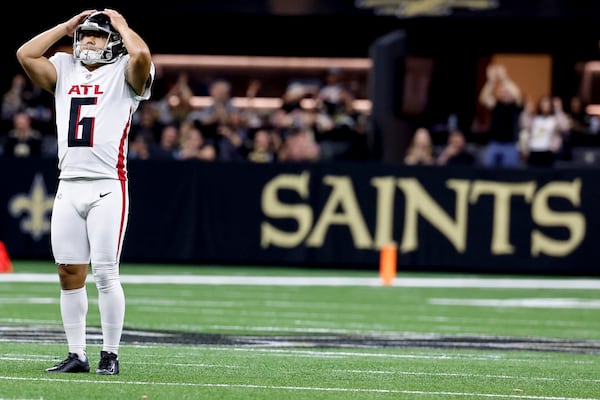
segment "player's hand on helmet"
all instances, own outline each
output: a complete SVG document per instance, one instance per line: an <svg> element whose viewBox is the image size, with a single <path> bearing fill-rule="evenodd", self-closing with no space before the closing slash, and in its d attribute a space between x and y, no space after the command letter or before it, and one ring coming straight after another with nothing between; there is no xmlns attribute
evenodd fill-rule
<svg viewBox="0 0 600 400"><path fill-rule="evenodd" d="M102 12L110 18L110 22L111 24L117 32L122 32L123 30L124 29L128 27L128 25L125 19L120 13L113 9L104 9Z"/></svg>
<svg viewBox="0 0 600 400"><path fill-rule="evenodd" d="M88 16L97 11L97 10L93 9L91 10L86 10L77 15L74 16L65 23L65 26L66 34L71 37L73 36L76 29Z"/></svg>

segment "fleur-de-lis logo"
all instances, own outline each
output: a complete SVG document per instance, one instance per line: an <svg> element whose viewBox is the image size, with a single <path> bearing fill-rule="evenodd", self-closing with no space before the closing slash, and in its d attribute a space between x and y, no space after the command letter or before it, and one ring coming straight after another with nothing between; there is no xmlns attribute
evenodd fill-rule
<svg viewBox="0 0 600 400"><path fill-rule="evenodd" d="M22 231L30 234L34 240L39 241L44 234L49 233L50 227L50 222L48 214L52 209L54 198L48 195L42 175L38 173L34 177L34 179L28 194L22 193L14 196L9 202L9 211L12 216L17 218L24 214L28 214L21 221L20 226Z"/></svg>

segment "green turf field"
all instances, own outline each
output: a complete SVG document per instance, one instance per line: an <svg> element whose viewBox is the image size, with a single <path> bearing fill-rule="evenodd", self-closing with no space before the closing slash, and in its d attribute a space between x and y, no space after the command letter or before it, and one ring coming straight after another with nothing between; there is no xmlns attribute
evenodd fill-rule
<svg viewBox="0 0 600 400"><path fill-rule="evenodd" d="M47 374L43 370L64 358L67 351L60 319L58 282L52 262L13 261L14 273L0 274L0 399L250 399L387 399L432 400L481 399L600 400L600 280L592 278L483 276L444 274L399 274L393 286L381 286L375 271L315 271L308 269L123 264L122 275L127 301L126 327L120 352L121 373L116 376L98 376L94 374ZM89 281L88 354L94 371L100 349L99 320L94 283Z"/></svg>

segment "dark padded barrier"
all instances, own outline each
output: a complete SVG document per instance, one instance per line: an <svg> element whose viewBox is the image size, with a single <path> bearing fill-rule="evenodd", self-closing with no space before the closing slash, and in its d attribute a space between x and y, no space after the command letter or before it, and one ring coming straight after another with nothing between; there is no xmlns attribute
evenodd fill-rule
<svg viewBox="0 0 600 400"><path fill-rule="evenodd" d="M518 170L492 170L477 168L412 167L375 163L255 164L147 161L130 161L131 211L122 261L134 262L217 263L227 265L296 265L318 268L378 269L379 247L393 242L399 246L399 270L423 270L597 275L599 264L596 252L600 235L600 169ZM0 162L0 240L4 241L10 256L16 259L47 259L51 262L49 224L57 174L54 160L23 160L2 158Z"/></svg>

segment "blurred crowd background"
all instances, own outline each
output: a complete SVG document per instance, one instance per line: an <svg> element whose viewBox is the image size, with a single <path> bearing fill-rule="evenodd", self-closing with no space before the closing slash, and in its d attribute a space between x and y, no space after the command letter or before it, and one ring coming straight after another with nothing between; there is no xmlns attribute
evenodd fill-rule
<svg viewBox="0 0 600 400"><path fill-rule="evenodd" d="M357 6L355 2L329 0L320 1L173 2L164 7L113 4L146 39L155 55L225 55L238 56L348 58L369 60L372 43L389 32L401 29L407 36L406 60L426 60L416 68L427 70L423 84L413 95L424 97L422 108L400 116L407 121L408 144L401 151L401 162L412 165L462 165L492 167L554 167L587 166L600 167L600 124L595 103L600 101L595 60L600 60L599 6L575 1L499 1L494 10L454 10L448 15L426 15L407 18L391 15L378 15L374 10ZM199 160L206 162L300 162L373 161L379 157L372 147L373 121L371 113L369 70L358 72L333 63L326 68L315 69L310 77L290 70L270 70L270 77L250 65L243 73L226 68L208 71L199 66L166 67L157 62L157 78L152 99L142 105L134 117L129 142L131 159ZM5 36L5 52L9 61L3 70L0 133L0 157L57 157L52 97L31 84L13 59L17 47L33 34L63 20L80 10L63 8L25 18ZM548 62L521 69L503 61L502 55L541 57ZM547 78L541 90L531 82L536 73ZM61 46L68 51L70 44L67 37Z"/></svg>

